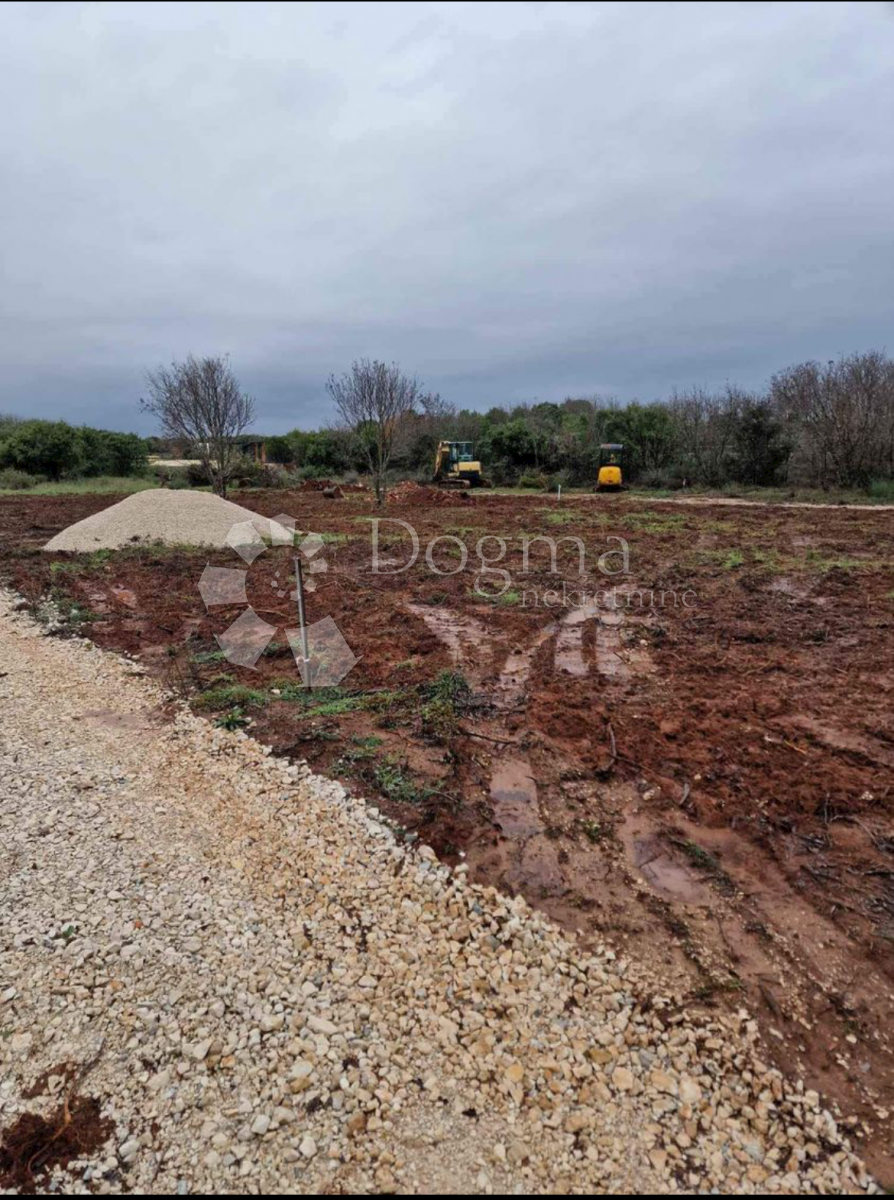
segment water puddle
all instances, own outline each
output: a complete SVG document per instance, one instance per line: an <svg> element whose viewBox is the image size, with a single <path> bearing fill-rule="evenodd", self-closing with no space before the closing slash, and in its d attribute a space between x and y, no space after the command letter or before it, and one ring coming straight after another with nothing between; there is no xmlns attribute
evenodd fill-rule
<svg viewBox="0 0 894 1200"><path fill-rule="evenodd" d="M538 649L554 636L558 627L555 623L550 623L538 632L526 648L513 650L508 656L498 679L497 690L500 699L503 704L514 702L523 694L531 672L534 657Z"/></svg>
<svg viewBox="0 0 894 1200"><path fill-rule="evenodd" d="M641 814L627 814L618 829L618 834L631 865L656 893L664 898L688 905L707 907L712 904L712 894L708 885L702 882L688 865L680 860L660 835L650 825L649 821Z"/></svg>
<svg viewBox="0 0 894 1200"><path fill-rule="evenodd" d="M526 840L543 829L539 809L537 787L529 761L522 757L504 757L495 762L490 781L490 797L494 815L494 823L506 837L518 840Z"/></svg>
<svg viewBox="0 0 894 1200"><path fill-rule="evenodd" d="M586 677L589 673L589 666L585 658L583 641L585 624L591 620L596 620L595 641L596 668L599 674L610 679L625 680L652 670L651 658L646 647L633 644L629 639L630 628L627 616L615 592L609 592L606 607L593 604L572 608L562 619L556 641L555 664L557 671L576 677Z"/></svg>
<svg viewBox="0 0 894 1200"><path fill-rule="evenodd" d="M598 616L599 610L592 606L582 606L570 610L562 619L556 641L555 656L555 666L558 671L577 677L585 677L588 673L588 668L584 658L583 647L583 635L585 622Z"/></svg>
<svg viewBox="0 0 894 1200"><path fill-rule="evenodd" d="M490 639L483 625L471 618L440 608L416 604L407 604L407 610L422 620L429 629L446 647L454 664L460 666L466 666L480 659L483 648L489 647ZM470 674L476 673L470 670Z"/></svg>

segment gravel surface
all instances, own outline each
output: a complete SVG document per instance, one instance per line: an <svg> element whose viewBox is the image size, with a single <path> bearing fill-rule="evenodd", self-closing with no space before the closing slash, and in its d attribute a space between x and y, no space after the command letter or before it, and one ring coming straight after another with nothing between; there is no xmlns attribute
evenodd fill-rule
<svg viewBox="0 0 894 1200"><path fill-rule="evenodd" d="M281 544L288 544L289 534L274 522L248 509L207 492L185 490L153 489L136 493L113 505L70 526L52 538L43 549L50 551L87 552L100 549L113 549L143 542L159 542L171 545L204 545L223 548L234 527L248 523L264 538L276 535ZM250 529L239 539L245 543L253 540Z"/></svg>
<svg viewBox="0 0 894 1200"><path fill-rule="evenodd" d="M247 735L219 730L184 711L167 720L157 710L167 699L133 664L79 642L47 638L0 594L0 1034L0 1127L27 1110L49 1111L58 1101L60 1064L94 1064L81 1083L82 1094L98 1097L117 1131L102 1149L53 1182L65 1192L593 1192L833 1192L873 1189L817 1095L766 1067L748 1014L709 1020L690 1013L641 966L624 964L606 947L591 956L524 904L472 886L423 848L403 847L377 814L337 785L272 757ZM57 1097L24 1098L37 1079L55 1068Z"/></svg>

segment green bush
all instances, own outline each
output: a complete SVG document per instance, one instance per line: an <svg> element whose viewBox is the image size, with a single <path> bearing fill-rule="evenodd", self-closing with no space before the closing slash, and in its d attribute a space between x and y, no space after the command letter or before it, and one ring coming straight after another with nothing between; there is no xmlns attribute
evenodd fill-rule
<svg viewBox="0 0 894 1200"><path fill-rule="evenodd" d="M0 438L0 468L12 468L55 481L86 476L127 476L141 474L146 470L146 442L136 435L84 427L76 428L63 421L30 420L4 425Z"/></svg>
<svg viewBox="0 0 894 1200"><path fill-rule="evenodd" d="M525 489L548 490L549 486L549 479L545 476L541 474L529 473L523 473L518 480L518 486Z"/></svg>
<svg viewBox="0 0 894 1200"><path fill-rule="evenodd" d="M874 500L887 503L894 503L894 480L890 479L876 479L870 484L869 491L870 497Z"/></svg>
<svg viewBox="0 0 894 1200"><path fill-rule="evenodd" d="M0 490L26 490L39 484L45 482L45 477L37 475L11 467L0 469Z"/></svg>

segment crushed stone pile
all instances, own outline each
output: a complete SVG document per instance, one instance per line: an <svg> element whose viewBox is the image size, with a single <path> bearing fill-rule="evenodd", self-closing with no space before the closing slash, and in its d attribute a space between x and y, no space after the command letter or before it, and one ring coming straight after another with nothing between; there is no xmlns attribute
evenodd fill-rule
<svg viewBox="0 0 894 1200"><path fill-rule="evenodd" d="M234 535L240 543L253 541L252 528L263 538L269 538L280 544L289 544L291 535L273 520L207 492L159 489L139 492L70 526L52 538L43 548L48 551L88 552L100 549L117 549L143 543L221 547L234 544L231 533L237 525L242 530Z"/></svg>

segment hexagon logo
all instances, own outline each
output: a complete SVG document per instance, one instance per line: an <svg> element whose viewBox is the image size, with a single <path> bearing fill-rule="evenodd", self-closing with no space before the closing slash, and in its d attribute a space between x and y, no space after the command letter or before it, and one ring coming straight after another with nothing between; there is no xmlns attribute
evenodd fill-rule
<svg viewBox="0 0 894 1200"><path fill-rule="evenodd" d="M199 582L199 590L207 610L222 606L245 605L245 609L216 640L228 661L243 668L256 669L258 661L275 637L278 627L264 620L248 602L247 589L248 569L267 548L267 543L252 522L246 521L233 526L225 540L248 565L244 568L205 567ZM299 625L284 630L304 686L311 688L333 687L340 683L359 661L334 619L328 616L301 629ZM305 591L313 592L317 585L314 577L328 570L324 540L318 533L307 533L297 544L295 576L277 571L273 578L274 593L281 599L288 597L297 601L297 562L301 563ZM273 545L295 545L298 534L294 518L282 514L270 522L270 540Z"/></svg>

